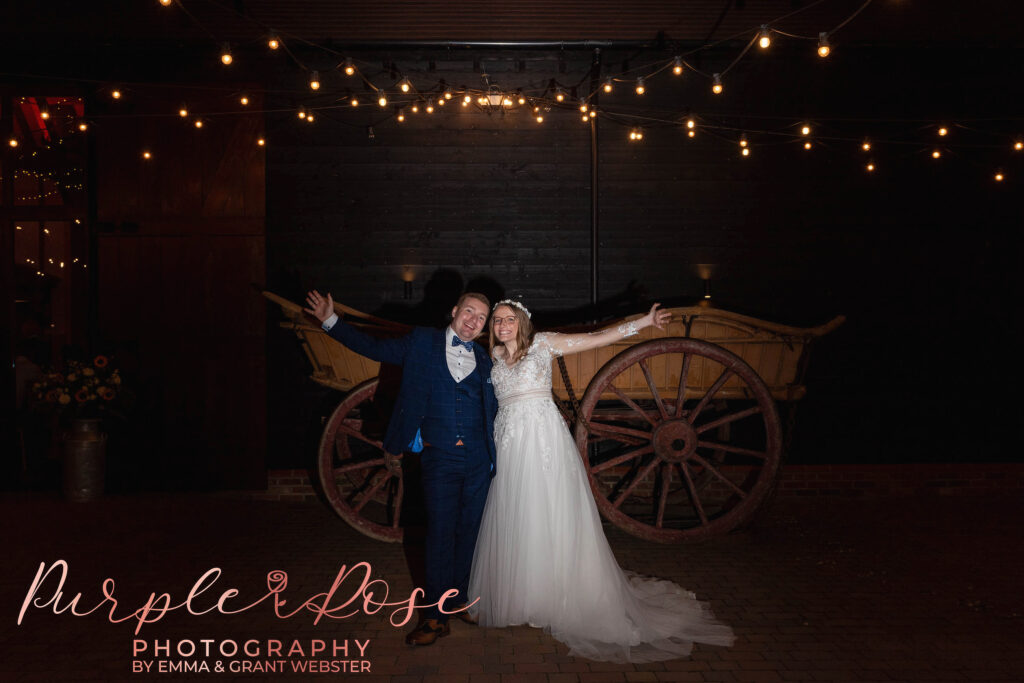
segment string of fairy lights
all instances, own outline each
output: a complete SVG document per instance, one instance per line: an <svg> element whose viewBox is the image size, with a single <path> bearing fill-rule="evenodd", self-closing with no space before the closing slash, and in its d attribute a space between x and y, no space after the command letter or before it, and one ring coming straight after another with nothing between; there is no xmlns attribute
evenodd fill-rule
<svg viewBox="0 0 1024 683"><path fill-rule="evenodd" d="M588 72L576 85L549 78L536 87L507 89L491 83L483 73L484 87L451 86L444 79L409 77L393 63L375 66L338 51L268 27L234 7L215 0L207 0L254 25L268 53L285 53L302 73L301 93L306 102L280 108L253 108L250 93L233 92L234 105L221 111L194 112L185 102L174 112L157 115L180 118L198 130L217 117L239 114L273 115L291 111L299 122L311 124L337 113L376 107L381 117L366 128L373 139L376 127L390 121L400 126L415 117L427 117L457 108L513 115L520 112L541 126L551 115L576 115L584 125L600 118L623 127L630 143L642 143L653 128L678 128L691 140L703 133L718 141L740 160L780 144L795 144L809 152L815 149L856 151L857 162L866 173L875 173L880 167L878 149L903 149L936 162L955 155L956 150L972 148L1004 152L1002 163L989 162L986 172L994 182L1004 182L1010 153L1024 152L1024 136L1018 131L991 132L989 143L973 144L959 134L979 131L974 121L906 121L916 132L910 139L885 135L848 134L833 119L803 120L793 118L774 128L767 124L776 118L744 114L740 117L703 116L689 112L647 110L642 114L634 113L630 104L605 108L599 98L626 87L634 93L637 105L667 78L704 78L713 97L725 93L729 74L751 50L768 51L779 39L802 41L813 47L811 54L824 61L835 53L834 35L864 11L873 0L866 0L838 23L811 36L783 31L784 20L827 1L817 0L777 18L726 38L596 79ZM220 64L226 69L238 63L240 53L228 42L220 39L189 11L184 0L157 0L163 7L179 9L206 34L217 47ZM343 84L340 88L329 88L319 69L312 68L299 57L299 47L330 55ZM718 71L706 71L696 66L695 54L725 44L742 45L732 60ZM113 101L125 99L129 93L151 84L103 84L100 90ZM129 114L95 114L76 123L78 132L88 132L92 123ZM765 125L737 127L728 121L738 118L748 121L763 121ZM152 147L139 150L142 161L153 161L158 156ZM268 145L267 134L257 134L253 143L261 147ZM895 120L879 118L861 124L889 125ZM1007 117L1008 127L1021 127L1022 121ZM12 136L9 145L16 148L20 141ZM280 95L294 98L296 90Z"/></svg>

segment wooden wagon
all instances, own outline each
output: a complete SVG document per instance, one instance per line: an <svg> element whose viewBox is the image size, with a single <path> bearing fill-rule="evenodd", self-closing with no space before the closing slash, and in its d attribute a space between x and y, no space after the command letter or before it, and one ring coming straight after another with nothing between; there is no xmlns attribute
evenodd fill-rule
<svg viewBox="0 0 1024 683"><path fill-rule="evenodd" d="M803 378L812 341L842 324L842 316L813 329L789 327L710 307L671 308L672 320L663 331L651 327L607 347L566 356L555 368L553 394L568 415L600 512L613 524L640 537L666 543L696 540L727 532L748 520L773 487L784 448L784 433L776 402L795 402L804 396ZM325 423L317 460L318 479L331 506L345 521L368 536L392 542L402 540L401 511L406 492L403 477L386 470L381 442L389 410L378 395L381 366L337 343L305 316L299 305L265 291L265 297L279 304L287 319L282 326L296 332L313 367L312 380L346 393ZM411 328L335 303L338 314L373 335L401 335ZM586 387L578 400L575 387Z"/></svg>

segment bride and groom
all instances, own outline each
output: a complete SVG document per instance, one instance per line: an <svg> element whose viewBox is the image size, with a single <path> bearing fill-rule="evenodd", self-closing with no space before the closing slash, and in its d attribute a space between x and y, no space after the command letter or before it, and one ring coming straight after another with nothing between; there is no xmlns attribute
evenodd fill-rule
<svg viewBox="0 0 1024 683"><path fill-rule="evenodd" d="M458 589L458 597L444 608L466 622L497 627L524 624L542 628L570 647L570 655L615 662L644 662L686 656L695 642L728 645L734 640L730 628L717 622L706 606L676 584L622 571L608 545L577 448L551 397L551 359L557 356L605 346L650 325L662 328L671 315L655 306L641 319L588 334L534 333L529 310L518 301L502 300L492 308L486 295L464 293L451 312L451 322L444 331L421 327L397 339L375 339L339 320L329 293L325 298L314 290L308 293L306 311L317 318L331 337L367 358L403 367L397 402L382 445L388 454L422 449L423 492L427 510L425 599L436 605L446 589ZM426 646L449 633L448 615L435 606L425 611L418 626L406 636L406 643ZM486 329L490 315L490 354L474 342Z"/></svg>

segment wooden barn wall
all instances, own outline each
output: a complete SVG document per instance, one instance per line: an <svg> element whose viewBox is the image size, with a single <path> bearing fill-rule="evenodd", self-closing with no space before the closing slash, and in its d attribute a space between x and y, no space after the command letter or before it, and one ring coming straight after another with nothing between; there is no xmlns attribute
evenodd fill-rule
<svg viewBox="0 0 1024 683"><path fill-rule="evenodd" d="M642 144L628 141L628 127L598 117L599 296L608 311L637 310L649 301L684 302L700 298L708 265L713 303L782 322L817 325L840 313L850 318L812 357L809 396L796 432L793 457L803 462L999 459L997 429L980 437L967 427L943 434L931 427L936 417L990 420L1004 408L972 402L958 414L954 403L937 399L939 387L971 395L997 381L993 367L960 373L937 372L956 351L946 338L951 312L970 308L981 354L1005 351L1005 287L1020 211L974 162L928 165L925 132L919 148L882 148L875 157L883 171L869 176L855 141L838 139L836 130L818 129L814 150L762 136L750 159L739 157L738 134L778 128L796 116L871 119L883 111L908 120L945 114L978 115L999 110L997 85L1013 80L997 54L978 57L993 68L984 78L957 83L952 100L947 75L958 70L955 56L914 49L876 49L838 53L829 64L810 62L801 51L753 55L729 76L726 94L714 100L703 79L660 77L640 102L625 82L603 104L644 118L648 103L715 116L722 112L747 112L689 140L680 125L648 124ZM356 87L364 104L354 112L336 98L310 125L290 113L268 118L268 284L295 299L313 285L358 308L412 321L423 320L432 274L455 270L465 282L491 277L498 292L523 295L543 325L584 319L589 296L591 153L589 128L572 111L546 112L542 126L523 113L489 115L452 103L430 116L420 113L400 125ZM367 63L397 62L423 82L439 80L478 87L484 70L493 82L542 88L553 73L564 83L580 79L592 56L569 51L527 54L460 53L380 53L358 55ZM273 453L306 439L305 451L315 449L319 419L339 398L293 376L309 372L285 335L271 334L271 362L289 368L270 368ZM915 79L912 89L900 77L884 83L875 76L896 64ZM657 56L604 54L606 69ZM413 278L412 298L404 299L403 275ZM275 395L306 396L289 403Z"/></svg>
<svg viewBox="0 0 1024 683"><path fill-rule="evenodd" d="M134 433L133 463L114 462L112 475L125 477L130 488L253 488L265 484L265 309L256 287L264 281L264 151L253 143L263 126L260 116L207 119L202 131L177 117L153 116L109 120L96 127L99 331L105 343L119 358L138 398L131 422ZM136 97L135 113L173 113L185 100L197 112L223 109L222 97L186 91ZM106 105L97 102L97 114L110 113ZM140 155L149 149L154 157L147 161Z"/></svg>

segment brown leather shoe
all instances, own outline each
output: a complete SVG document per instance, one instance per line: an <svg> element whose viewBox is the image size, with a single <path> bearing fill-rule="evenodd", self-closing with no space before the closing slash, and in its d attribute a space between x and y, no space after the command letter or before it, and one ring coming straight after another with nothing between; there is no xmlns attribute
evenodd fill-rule
<svg viewBox="0 0 1024 683"><path fill-rule="evenodd" d="M463 622L472 625L478 625L479 621L478 617L469 613L468 611L458 611L453 615ZM466 605L465 603L457 607L458 610L465 610Z"/></svg>
<svg viewBox="0 0 1024 683"><path fill-rule="evenodd" d="M442 624L434 619L427 619L422 621L414 630L407 634L405 641L408 645L425 646L433 644L438 638L450 635L450 628L447 622Z"/></svg>

